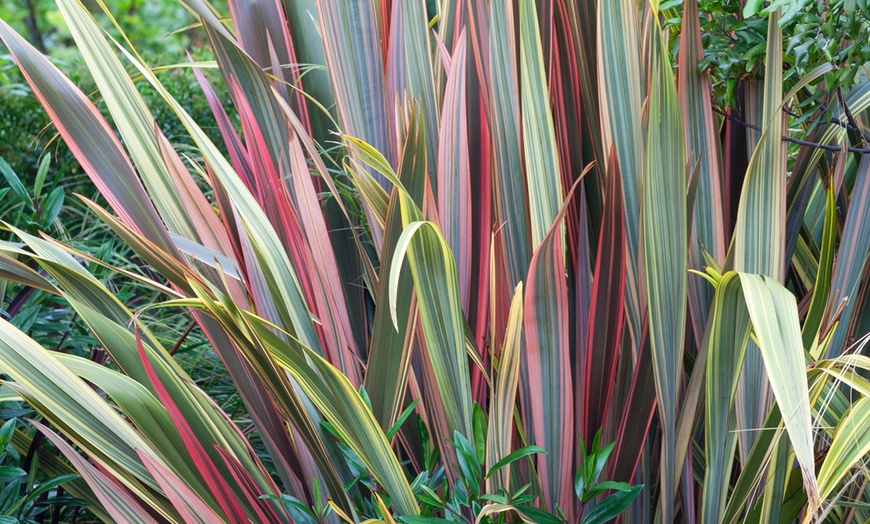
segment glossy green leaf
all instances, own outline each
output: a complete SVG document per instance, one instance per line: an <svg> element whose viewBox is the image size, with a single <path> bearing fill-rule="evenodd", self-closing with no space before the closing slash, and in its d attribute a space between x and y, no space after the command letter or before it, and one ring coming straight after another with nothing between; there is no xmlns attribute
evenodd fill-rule
<svg viewBox="0 0 870 524"><path fill-rule="evenodd" d="M582 524L602 524L612 520L617 516L630 504L635 500L644 486L639 485L633 487L627 491L617 491L600 502L583 518Z"/></svg>

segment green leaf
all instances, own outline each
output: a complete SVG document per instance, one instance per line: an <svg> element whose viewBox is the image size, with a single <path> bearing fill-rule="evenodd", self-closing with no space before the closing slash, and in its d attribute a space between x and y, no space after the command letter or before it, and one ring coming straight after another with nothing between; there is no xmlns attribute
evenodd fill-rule
<svg viewBox="0 0 870 524"><path fill-rule="evenodd" d="M76 474L67 474L51 478L45 481L39 483L37 487L30 492L30 496L35 499L41 495L50 491L64 484L80 478L80 475Z"/></svg>
<svg viewBox="0 0 870 524"><path fill-rule="evenodd" d="M587 502L599 494L604 491L610 490L622 492L626 492L631 491L632 487L628 483L624 482L605 481L596 484L589 489L587 491L583 498L583 502Z"/></svg>
<svg viewBox="0 0 870 524"><path fill-rule="evenodd" d="M4 177L12 190L16 194L20 201L33 208L33 201L17 175L6 161L6 160L0 157L0 172Z"/></svg>
<svg viewBox="0 0 870 524"><path fill-rule="evenodd" d="M579 467L575 475L574 485L574 489L575 493L578 498L582 499L586 489L586 481L585 468Z"/></svg>
<svg viewBox="0 0 870 524"><path fill-rule="evenodd" d="M480 493L481 473L481 468L474 445L459 432L454 432L454 439L452 443L457 452L457 460L466 488L476 495Z"/></svg>
<svg viewBox="0 0 870 524"><path fill-rule="evenodd" d="M64 188L60 187L56 187L43 202L43 206L40 212L40 221L44 224L52 224L57 218L63 206L65 194Z"/></svg>
<svg viewBox="0 0 870 524"><path fill-rule="evenodd" d="M563 524L563 520L549 512L535 507L525 506L521 506L515 508L520 514L527 518L526 522L532 522L538 524Z"/></svg>
<svg viewBox="0 0 870 524"><path fill-rule="evenodd" d="M477 454L478 460L481 464L484 462L486 453L487 434L488 426L486 414L478 403L474 403L473 412L473 429L474 443Z"/></svg>
<svg viewBox="0 0 870 524"><path fill-rule="evenodd" d="M9 481L18 478L22 477L27 476L27 472L22 469L18 467L12 466L0 466L0 480L5 481Z"/></svg>
<svg viewBox="0 0 870 524"><path fill-rule="evenodd" d="M593 450L593 454L590 458L594 458L594 469L589 481L592 483L596 483L607 462L612 452L616 442L612 442L602 447ZM600 436L600 429L596 436L594 446L597 447L598 440Z"/></svg>
<svg viewBox="0 0 870 524"><path fill-rule="evenodd" d="M743 17L748 18L753 16L757 14L761 9L764 0L748 0L744 6L743 11Z"/></svg>
<svg viewBox="0 0 870 524"><path fill-rule="evenodd" d="M644 485L633 486L629 491L619 491L609 496L596 505L582 520L582 524L603 524L617 517L624 509L628 507L640 493Z"/></svg>
<svg viewBox="0 0 870 524"><path fill-rule="evenodd" d="M283 494L279 496L275 495L267 494L260 497L262 498L281 502L287 511L288 515L296 522L300 524L318 524L316 516L308 506L307 504L296 498L289 495Z"/></svg>
<svg viewBox="0 0 870 524"><path fill-rule="evenodd" d="M535 454L547 454L547 451L537 446L526 446L509 454L500 460L491 467L486 474L486 478L488 478L503 468L522 458Z"/></svg>
<svg viewBox="0 0 870 524"><path fill-rule="evenodd" d="M51 156L47 154L42 157L34 182L34 198L38 200L40 197L41 193L50 165Z"/></svg>
<svg viewBox="0 0 870 524"><path fill-rule="evenodd" d="M404 423L413 412L417 405L420 401L420 399L416 399L400 414L396 421L393 425L388 431L386 435L388 440L391 441L396 434L401 428Z"/></svg>
<svg viewBox="0 0 870 524"><path fill-rule="evenodd" d="M15 430L15 426L18 420L13 418L5 422L0 429L0 453L4 452L10 443Z"/></svg>

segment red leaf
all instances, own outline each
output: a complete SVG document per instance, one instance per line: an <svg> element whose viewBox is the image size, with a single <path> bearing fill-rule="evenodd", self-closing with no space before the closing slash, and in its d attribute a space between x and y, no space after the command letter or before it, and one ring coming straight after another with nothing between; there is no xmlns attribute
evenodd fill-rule
<svg viewBox="0 0 870 524"><path fill-rule="evenodd" d="M223 478L218 469L197 438L195 433L157 375L142 343L138 325L134 325L134 330L136 342L141 361L157 397L165 407L170 417L176 425L187 450L191 457L204 482L209 489L224 513L231 522L241 524L247 524L249 521L230 487Z"/></svg>
<svg viewBox="0 0 870 524"><path fill-rule="evenodd" d="M652 368L652 357L648 339L646 322L644 322L640 344L640 351L635 365L627 400L623 402L622 415L614 448L611 455L613 459L608 466L608 479L619 481L632 482L643 451L649 429L656 407L655 383Z"/></svg>
<svg viewBox="0 0 870 524"><path fill-rule="evenodd" d="M608 166L610 171L607 182L605 201L605 214L602 221L592 289L587 335L581 377L584 403L579 407L581 413L580 430L585 440L590 443L597 430L603 426L614 386L616 367L621 345L625 307L625 238L621 175L615 150L612 146Z"/></svg>
<svg viewBox="0 0 870 524"><path fill-rule="evenodd" d="M184 520L188 523L209 522L219 522L223 520L194 492L182 481L163 466L141 450L137 450L139 457L160 486L164 493Z"/></svg>
<svg viewBox="0 0 870 524"><path fill-rule="evenodd" d="M265 522L281 524L287 520L280 518L273 507L267 500L260 498L263 494L248 472L239 462L235 457L223 448L215 446L216 451L220 454L236 482L241 488L248 501L249 505L253 508L258 518L258 522Z"/></svg>
<svg viewBox="0 0 870 524"><path fill-rule="evenodd" d="M582 179L582 174L570 191L559 213L532 258L529 269L523 309L524 319L523 325L526 350L523 363L527 378L527 387L521 390L525 412L530 415L533 443L547 450L548 455L538 455L537 460L543 495L547 505L551 509L558 505L571 521L573 517L576 497L570 480L573 476L574 424L573 380L570 359L570 326L567 283L561 244L561 225L574 192Z"/></svg>

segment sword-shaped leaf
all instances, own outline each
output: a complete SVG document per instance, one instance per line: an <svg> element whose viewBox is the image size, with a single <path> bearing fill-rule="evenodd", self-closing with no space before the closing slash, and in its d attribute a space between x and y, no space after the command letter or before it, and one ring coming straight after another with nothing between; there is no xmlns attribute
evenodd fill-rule
<svg viewBox="0 0 870 524"><path fill-rule="evenodd" d="M735 438L731 430L733 404L749 339L747 335L751 327L775 399L801 471L812 514L819 505L819 491L814 465L812 421L804 351L800 333L795 297L779 283L768 277L728 271L718 282L714 307L707 367L707 402L705 430L707 461L705 483L712 489L705 489L702 502L702 522L719 522L723 513L730 468L734 458Z"/></svg>
<svg viewBox="0 0 870 524"><path fill-rule="evenodd" d="M656 31L652 44L652 89L650 97L645 169L642 200L643 242L648 306L649 332L662 437L661 474L663 521L669 522L673 520L676 426L679 388L682 378L683 351L686 317L687 263L687 218L685 162L682 123L674 79L663 37Z"/></svg>

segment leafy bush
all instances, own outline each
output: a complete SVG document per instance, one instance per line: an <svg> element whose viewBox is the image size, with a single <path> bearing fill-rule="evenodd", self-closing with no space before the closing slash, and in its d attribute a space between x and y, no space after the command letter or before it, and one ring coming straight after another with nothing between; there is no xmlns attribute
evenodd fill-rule
<svg viewBox="0 0 870 524"><path fill-rule="evenodd" d="M75 522L78 518L79 511L87 502L72 498L59 487L63 484L75 483L79 477L66 467L68 472L48 478L38 472L37 465L40 459L37 445L24 450L26 455L15 446L28 441L25 435L15 435L17 419L13 418L6 421L0 428L0 494L0 523L23 523L30 524L45 520L49 512L53 521ZM65 465L52 461L44 469L64 471Z"/></svg>

